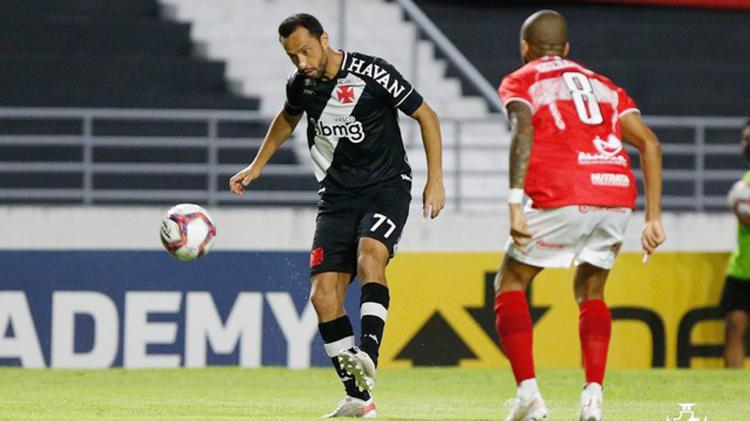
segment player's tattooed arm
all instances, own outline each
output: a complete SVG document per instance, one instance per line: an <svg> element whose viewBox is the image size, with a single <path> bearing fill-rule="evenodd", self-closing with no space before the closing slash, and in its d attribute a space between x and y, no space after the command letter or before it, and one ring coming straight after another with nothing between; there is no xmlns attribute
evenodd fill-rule
<svg viewBox="0 0 750 421"><path fill-rule="evenodd" d="M534 129L531 121L532 115L531 110L527 104L516 101L508 103L507 107L511 128L511 144L509 157L510 181L510 188L514 188L523 189L533 143Z"/></svg>
<svg viewBox="0 0 750 421"><path fill-rule="evenodd" d="M510 188L523 190L533 143L534 129L531 121L532 111L528 105L514 100L507 105L508 114L511 126L511 145L509 157L510 179ZM528 229L526 216L522 209L520 201L509 200L510 222L510 233L516 247L523 251L531 240L532 234Z"/></svg>

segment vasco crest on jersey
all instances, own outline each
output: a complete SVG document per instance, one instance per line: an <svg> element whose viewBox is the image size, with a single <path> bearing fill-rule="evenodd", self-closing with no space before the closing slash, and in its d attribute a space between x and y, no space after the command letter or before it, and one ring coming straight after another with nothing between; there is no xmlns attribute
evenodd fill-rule
<svg viewBox="0 0 750 421"><path fill-rule="evenodd" d="M336 88L336 95L339 102L343 104L349 104L355 102L355 92L354 88L350 85L338 85Z"/></svg>

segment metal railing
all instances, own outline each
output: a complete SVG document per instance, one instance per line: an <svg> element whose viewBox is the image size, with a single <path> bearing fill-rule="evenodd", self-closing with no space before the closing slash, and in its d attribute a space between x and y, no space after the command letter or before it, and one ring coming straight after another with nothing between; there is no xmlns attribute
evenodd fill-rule
<svg viewBox="0 0 750 421"><path fill-rule="evenodd" d="M726 209L726 191L706 194L706 182L724 182L728 184L740 179L747 169L745 166L736 168L706 169L706 159L712 157L739 156L741 151L740 144L740 131L747 119L742 117L692 117L648 116L643 119L658 133L660 129L690 129L693 133L692 140L687 142L669 143L662 141L663 157L693 158L695 165L690 169L664 169L663 174L665 185L671 181L687 181L692 183L693 195L676 195L666 188L662 200L664 209L674 209L700 211ZM710 142L706 132L711 129L732 130L735 141L727 143L719 142ZM642 180L642 171L634 171L637 178ZM643 198L639 196L638 204L643 206Z"/></svg>
<svg viewBox="0 0 750 421"><path fill-rule="evenodd" d="M0 134L0 148L20 148L32 146L78 146L82 148L81 161L37 161L33 160L11 161L3 158L0 151L0 175L21 174L81 174L80 188L46 188L42 185L31 188L19 187L0 187L0 202L51 202L58 201L83 203L87 205L106 202L127 203L193 201L214 206L220 203L235 202L268 202L294 204L314 204L318 195L313 191L265 191L253 190L242 196L234 196L225 188L218 187L218 177L231 175L242 168L241 164L220 164L217 157L222 149L259 146L263 139L250 137L240 138L223 138L218 135L220 124L228 122L250 122L267 123L269 119L254 112L240 111L186 110L36 108L0 108L0 123L24 121L48 121L80 123L81 131L77 134ZM98 162L94 158L94 149L103 147L138 148L174 147L176 155L188 148L205 148L206 162L177 163L151 162ZM206 175L205 185L196 185L194 189L117 189L97 188L94 181L97 175L158 175L169 177L191 175ZM135 122L166 122L201 123L205 128L203 136L162 136L157 132L152 135L98 135L95 129L99 123L124 120ZM264 175L301 175L312 174L308 168L298 165L277 165L269 164L264 171Z"/></svg>
<svg viewBox="0 0 750 421"><path fill-rule="evenodd" d="M313 206L319 197L309 185L282 190L250 189L245 196L233 196L219 179L234 174L242 165L219 162L219 153L225 149L258 147L262 139L258 137L224 137L219 133L222 124L241 122L267 124L268 119L253 112L200 110L70 109L38 108L0 108L0 178L21 174L33 174L52 177L61 174L80 174L81 183L74 187L50 188L44 182L35 185L13 186L5 182L0 185L0 203L38 203L59 202L88 204L107 203L160 203L180 201L194 201L212 206L236 203L270 203L284 205ZM745 120L739 117L647 117L646 121L657 131L668 129L681 129L690 131L676 141L663 143L664 158L689 159L695 164L683 169L664 169L665 188L663 202L665 210L716 210L725 208L725 192L706 189L707 182L731 183L742 176L746 167L707 169L706 160L715 157L739 156L739 143L716 143L708 133L717 129L729 131L737 138ZM509 139L498 132L496 141L477 142L466 130L476 124L503 123L499 118L475 120L442 120L445 159L447 192L451 206L458 210L479 207L494 208L504 202L507 182L507 159L503 159L509 147ZM173 148L175 154L192 149L205 150L205 160L200 162L103 162L95 157L95 150L107 147L136 149ZM182 122L203 127L203 135L178 136L148 135L105 135L96 130L99 124L112 120L130 122ZM102 174L115 176L146 175L169 177L206 176L206 181L190 189L150 189L146 186L113 189L98 187L95 181ZM3 156L3 152L44 146L59 147L81 147L80 160L58 160L12 159ZM11 133L4 129L10 121L41 122L52 120L79 123L79 133ZM310 184L314 184L308 157L299 156L299 164L269 164L264 171L264 176L309 176ZM403 119L402 126L406 145L415 161L422 148L419 127L411 120ZM467 180L492 179L492 187L466 192ZM689 193L671 191L669 183L673 181L688 183L693 187ZM492 157L479 164L468 157L473 151ZM424 167L415 166L415 179L425 178ZM414 185L415 197L421 190L421 186ZM642 178L641 170L635 170L637 178ZM297 133L302 135L304 127L297 127ZM292 148L289 142L282 147Z"/></svg>
<svg viewBox="0 0 750 421"><path fill-rule="evenodd" d="M684 160L695 163L690 168L673 169L666 165L663 171L664 189L662 199L663 209L670 211L714 211L727 209L726 194L731 184L742 177L748 167L742 164L735 167L707 168L706 162L710 159L740 156L739 134L746 121L744 117L694 117L672 116L647 116L643 119L659 135L661 131L678 129L687 132L677 136L661 136L664 160ZM486 204L488 208L506 203L508 162L498 162L496 168L478 168L472 163L461 159L469 151L483 151L489 154L509 151L509 139L500 139L495 143L472 144L463 133L464 127L473 123L481 123L489 120L442 120L443 134L447 140L445 150L454 154L447 160L454 162L454 170L446 172L446 180L454 187L447 192L455 208L459 210L470 205ZM502 177L502 185L481 195L466 195L462 188L461 180L473 176ZM711 130L730 130L729 142L717 142L706 133ZM689 183L691 192L686 194L676 190L674 183ZM413 137L407 136L407 142L415 145L421 141L416 130L408 133ZM631 159L637 168L637 149L627 146ZM717 183L726 185L726 189L707 189L707 183ZM643 182L642 171L638 168L632 170L641 186ZM645 203L643 195L639 195L637 205L642 208ZM421 171L415 171L418 177Z"/></svg>

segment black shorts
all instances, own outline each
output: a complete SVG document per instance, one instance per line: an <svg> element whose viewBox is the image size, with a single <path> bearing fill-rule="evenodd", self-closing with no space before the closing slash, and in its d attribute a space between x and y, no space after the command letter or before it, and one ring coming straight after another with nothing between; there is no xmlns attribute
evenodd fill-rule
<svg viewBox="0 0 750 421"><path fill-rule="evenodd" d="M750 280L744 280L728 276L727 275L721 299L720 305L725 314L734 310L743 310L750 313Z"/></svg>
<svg viewBox="0 0 750 421"><path fill-rule="evenodd" d="M376 239L386 246L392 258L394 255L409 213L411 181L400 179L381 184L356 194L325 195L320 199L310 262L310 275L326 272L337 272L357 274L357 253L359 238L366 237Z"/></svg>

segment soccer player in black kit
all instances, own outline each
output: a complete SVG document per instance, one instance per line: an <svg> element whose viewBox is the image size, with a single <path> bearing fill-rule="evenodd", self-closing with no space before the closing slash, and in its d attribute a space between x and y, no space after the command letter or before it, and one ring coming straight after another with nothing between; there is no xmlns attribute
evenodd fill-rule
<svg viewBox="0 0 750 421"><path fill-rule="evenodd" d="M326 351L345 387L346 396L326 418L337 417L376 418L376 412L371 393L374 386L378 355L390 299L384 269L393 255L408 215L411 196L411 174L398 123L398 110L419 122L427 161L428 175L423 194L424 217L436 218L446 202L442 174L439 120L421 96L399 73L394 67L382 59L353 52L336 51L330 48L328 36L317 19L309 14L296 14L284 20L279 27L279 39L286 53L297 68L288 79L285 105L276 116L254 160L230 179L230 190L241 195L247 186L261 175L262 169L282 143L289 137L304 114L308 120L307 137L316 177L320 183L318 216L310 260L312 286L310 299L318 315L320 332ZM356 347L352 326L343 306L347 289L355 274L361 283L361 327L360 346Z"/></svg>

